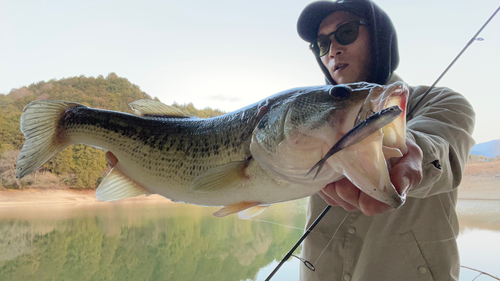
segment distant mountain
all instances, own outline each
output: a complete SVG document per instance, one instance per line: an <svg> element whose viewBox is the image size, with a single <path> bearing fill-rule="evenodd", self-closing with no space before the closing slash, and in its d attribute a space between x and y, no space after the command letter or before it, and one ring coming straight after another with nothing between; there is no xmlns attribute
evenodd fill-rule
<svg viewBox="0 0 500 281"><path fill-rule="evenodd" d="M472 155L482 156L492 158L496 157L500 155L500 139L498 140L493 140L488 142L476 144L472 149L470 153Z"/></svg>

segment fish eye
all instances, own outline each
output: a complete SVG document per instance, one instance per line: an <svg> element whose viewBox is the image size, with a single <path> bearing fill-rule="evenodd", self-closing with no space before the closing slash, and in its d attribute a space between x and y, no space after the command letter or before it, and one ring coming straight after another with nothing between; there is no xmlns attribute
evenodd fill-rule
<svg viewBox="0 0 500 281"><path fill-rule="evenodd" d="M333 98L338 99L345 99L349 98L352 91L350 87L343 85L335 85L337 86L333 86L330 90L330 94Z"/></svg>

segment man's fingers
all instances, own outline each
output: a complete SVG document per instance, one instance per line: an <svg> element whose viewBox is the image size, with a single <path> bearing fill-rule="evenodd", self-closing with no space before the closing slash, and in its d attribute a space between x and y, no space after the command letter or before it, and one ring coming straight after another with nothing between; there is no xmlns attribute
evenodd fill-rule
<svg viewBox="0 0 500 281"><path fill-rule="evenodd" d="M339 204L334 200L327 194L322 190L318 193L322 199L329 205L334 207L337 206L342 206Z"/></svg>
<svg viewBox="0 0 500 281"><path fill-rule="evenodd" d="M366 215L369 216L373 216L380 213L390 210L392 210L392 207L375 199L371 197L365 193L362 192L359 197L360 210Z"/></svg>
<svg viewBox="0 0 500 281"><path fill-rule="evenodd" d="M329 205L334 206L339 206L343 207L346 211L350 211L351 212L357 210L358 208L352 205L344 200L337 194L336 187L336 183L332 183L328 185L323 189L323 190L319 192L320 195Z"/></svg>
<svg viewBox="0 0 500 281"><path fill-rule="evenodd" d="M358 209L360 208L359 199L361 191L353 184L346 178L344 178L334 183L336 184L335 185L335 190L339 197L351 205L356 207Z"/></svg>
<svg viewBox="0 0 500 281"><path fill-rule="evenodd" d="M390 177L392 182L400 194L406 193L408 189L418 185L421 181L423 176L422 167L422 160L423 156L421 150L416 143L414 143L411 139L407 139L408 153L403 156L396 164L395 162L390 172Z"/></svg>

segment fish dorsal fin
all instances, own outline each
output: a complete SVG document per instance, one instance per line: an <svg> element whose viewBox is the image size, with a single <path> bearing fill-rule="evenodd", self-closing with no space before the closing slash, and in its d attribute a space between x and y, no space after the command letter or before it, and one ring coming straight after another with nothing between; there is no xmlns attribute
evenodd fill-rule
<svg viewBox="0 0 500 281"><path fill-rule="evenodd" d="M158 117L181 118L190 118L194 116L191 116L183 110L175 107L164 104L158 101L150 100L139 100L132 103L128 104L135 114L142 117Z"/></svg>
<svg viewBox="0 0 500 281"><path fill-rule="evenodd" d="M215 192L223 190L243 180L248 179L248 177L245 173L245 170L248 165L249 160L245 160L243 161L239 161L227 163L217 167L210 169L193 180L190 187L189 192Z"/></svg>
<svg viewBox="0 0 500 281"><path fill-rule="evenodd" d="M131 179L115 167L111 171L100 184L96 191L96 196L98 200L105 201L114 201L127 198L133 197L144 194L149 195L150 193L142 186L136 182Z"/></svg>
<svg viewBox="0 0 500 281"><path fill-rule="evenodd" d="M234 204L227 206L226 206L214 213L212 214L216 217L222 217L230 215L235 213L239 213L253 207L256 207L262 203L258 202L241 202L239 203ZM262 212L263 210L259 211Z"/></svg>

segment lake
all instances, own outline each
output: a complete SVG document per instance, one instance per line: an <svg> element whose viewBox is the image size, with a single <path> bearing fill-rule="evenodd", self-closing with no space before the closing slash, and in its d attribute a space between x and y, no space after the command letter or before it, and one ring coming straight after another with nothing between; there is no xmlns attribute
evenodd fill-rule
<svg viewBox="0 0 500 281"><path fill-rule="evenodd" d="M280 260L301 236L305 222L306 199L274 205L261 215L251 220L241 220L235 215L217 219L211 214L219 208L212 208L162 202L138 201L70 205L60 204L50 204L25 207L0 207L0 281L47 280L255 280L264 280ZM458 207L461 228L458 240L462 265L478 269L498 277L500 273L500 201L490 200L460 200ZM298 259L291 258L271 280L297 281L299 269L302 265ZM473 280L479 273L466 269L461 270L461 280ZM485 274L474 280L495 280Z"/></svg>

